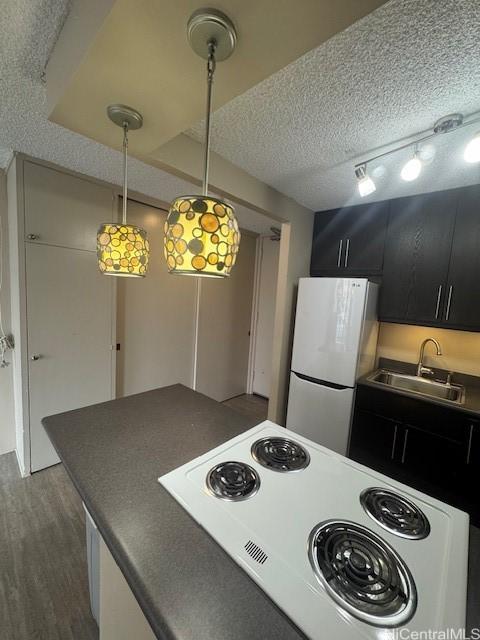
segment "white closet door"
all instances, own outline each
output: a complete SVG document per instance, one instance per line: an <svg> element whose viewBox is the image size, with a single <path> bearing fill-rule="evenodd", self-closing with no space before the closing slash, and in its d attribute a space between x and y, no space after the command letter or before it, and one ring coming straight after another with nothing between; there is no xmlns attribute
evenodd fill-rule
<svg viewBox="0 0 480 640"><path fill-rule="evenodd" d="M230 277L224 279L202 278L199 311L197 361L197 379L196 390L220 401L245 393L247 386L247 379L255 266L256 238L243 232L238 258Z"/></svg>
<svg viewBox="0 0 480 640"><path fill-rule="evenodd" d="M276 289L277 285L279 253L280 242L271 240L268 236L261 239L262 256L261 257L255 340L253 392L268 398L270 391L273 340L273 329L275 313Z"/></svg>
<svg viewBox="0 0 480 640"><path fill-rule="evenodd" d="M164 224L167 213L159 209L129 200L128 205L128 221L146 229L150 240L150 258L148 274L144 279L118 279L117 312L117 339L121 346L117 356L117 396L123 396L177 383L192 386L195 313L195 296L196 278L169 275L163 252Z"/></svg>
<svg viewBox="0 0 480 640"><path fill-rule="evenodd" d="M82 250L27 243L26 251L30 421L31 447L31 471L37 471L60 461L41 424L41 419L45 416L112 399L112 339L113 279L101 275L98 270L95 253Z"/></svg>

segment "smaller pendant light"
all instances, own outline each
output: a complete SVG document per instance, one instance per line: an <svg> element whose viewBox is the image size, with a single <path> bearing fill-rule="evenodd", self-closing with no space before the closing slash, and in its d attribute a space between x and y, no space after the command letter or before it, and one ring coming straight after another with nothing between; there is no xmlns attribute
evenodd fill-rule
<svg viewBox="0 0 480 640"><path fill-rule="evenodd" d="M134 225L127 224L127 170L128 148L128 131L139 129L143 123L143 119L140 113L133 109L124 105L117 104L107 107L107 114L111 121L123 129L123 194L122 205L123 211L121 224L114 222L103 223L100 227L97 234L97 254L99 268L102 274L127 277L143 277L147 274L149 254L149 244L146 231Z"/></svg>
<svg viewBox="0 0 480 640"><path fill-rule="evenodd" d="M240 233L233 208L221 200L208 196L208 183L210 136L211 95L216 62L228 58L234 50L236 42L236 32L233 24L224 14L213 9L200 9L191 16L188 25L188 39L193 49L198 55L207 60L207 99L203 191L202 195L189 195L177 197L171 204L165 227L164 252L169 272L175 274L214 277L228 277L236 261L240 240Z"/></svg>

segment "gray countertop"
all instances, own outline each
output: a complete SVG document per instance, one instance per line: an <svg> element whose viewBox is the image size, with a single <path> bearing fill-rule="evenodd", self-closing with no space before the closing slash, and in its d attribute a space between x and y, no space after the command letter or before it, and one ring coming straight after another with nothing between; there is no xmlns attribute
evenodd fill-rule
<svg viewBox="0 0 480 640"><path fill-rule="evenodd" d="M478 377L460 373L454 373L453 382L465 386L465 398L464 402L460 404L422 395L412 393L408 391L391 387L369 380L369 377L375 372L370 372L358 380L358 384L371 387L400 395L404 395L415 399L465 413L480 418L480 378ZM416 369L416 365L384 358L380 358L379 364L378 368L399 373L406 373L411 375L415 375ZM436 379L445 380L447 374L446 370L433 368Z"/></svg>
<svg viewBox="0 0 480 640"><path fill-rule="evenodd" d="M297 640L305 638L262 591L157 482L157 478L253 426L255 421L181 385L175 385L45 418L42 422L80 495L94 519L106 543L135 595L157 638L191 640Z"/></svg>

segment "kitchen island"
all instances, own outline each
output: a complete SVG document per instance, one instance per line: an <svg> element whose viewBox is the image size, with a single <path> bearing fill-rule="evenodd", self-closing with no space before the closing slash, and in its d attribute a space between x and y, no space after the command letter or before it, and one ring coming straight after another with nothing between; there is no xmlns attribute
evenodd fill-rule
<svg viewBox="0 0 480 640"><path fill-rule="evenodd" d="M255 421L181 385L175 385L45 418L42 422L84 503L92 516L107 547L117 564L157 638L191 640L298 640L305 637L237 565L157 482L157 478L252 427Z"/></svg>

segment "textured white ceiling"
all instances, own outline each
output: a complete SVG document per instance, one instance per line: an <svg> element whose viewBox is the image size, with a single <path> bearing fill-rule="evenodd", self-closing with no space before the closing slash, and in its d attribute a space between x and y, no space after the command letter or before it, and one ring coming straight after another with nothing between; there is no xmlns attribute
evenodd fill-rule
<svg viewBox="0 0 480 640"><path fill-rule="evenodd" d="M480 0L391 0L387 4L216 111L213 118L212 145L215 151L251 174L311 209L318 210L359 202L353 171L354 164L378 153L390 142L407 138L418 131L430 129L437 118L457 110L466 114L480 110ZM377 179L377 191L370 199L381 199L480 182L479 165L466 165L461 158L462 148L468 136L476 132L479 127L450 134L434 141L430 150L435 155L416 182L408 184L399 179L399 172L409 153L403 153L372 165L371 170L384 176ZM186 132L197 140L202 138L203 123Z"/></svg>
<svg viewBox="0 0 480 640"><path fill-rule="evenodd" d="M0 41L0 168L7 167L14 150L56 163L72 170L116 184L121 184L122 176L121 153L72 132L48 121L45 114L45 89L42 77L46 63L69 9L70 0L3 0L1 4ZM135 160L131 159L129 163L129 186L136 191L168 202L180 193L192 193L192 185L167 173ZM234 205L241 226L259 233L268 233L272 220L242 206Z"/></svg>
<svg viewBox="0 0 480 640"><path fill-rule="evenodd" d="M447 113L460 110L467 114L480 109L480 48L477 43L480 26L480 2L476 0L393 0L214 113L213 149L248 172L311 209L319 210L359 201L352 170L355 163L377 153L387 143L430 128L435 119ZM45 117L45 92L41 77L49 54L69 8L69 0L3 0L0 31L0 167L6 167L14 149L119 185L121 178L120 153L50 123ZM377 189L371 200L480 182L480 167L465 164L461 157L463 144L476 127L435 139L431 149L434 155L418 180L407 185L397 177L408 152L371 165L371 172L383 174L376 179ZM192 188L190 184L138 161L130 160L130 186L137 191L166 201ZM261 232L266 232L272 222L266 217L236 206L242 226ZM201 123L188 133L198 139L202 129Z"/></svg>

